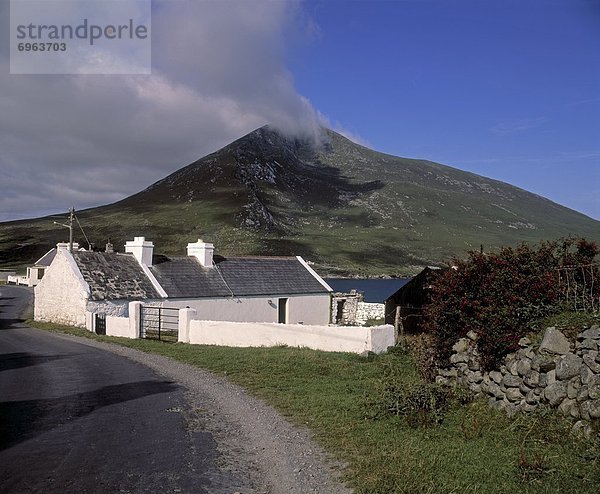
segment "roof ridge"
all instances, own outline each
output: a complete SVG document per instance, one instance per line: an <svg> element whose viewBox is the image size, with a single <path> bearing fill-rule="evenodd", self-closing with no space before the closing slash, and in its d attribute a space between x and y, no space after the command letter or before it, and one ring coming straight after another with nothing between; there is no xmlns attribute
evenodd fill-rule
<svg viewBox="0 0 600 494"><path fill-rule="evenodd" d="M261 256L257 255L255 256L220 256L226 259L278 259L297 260L297 256Z"/></svg>

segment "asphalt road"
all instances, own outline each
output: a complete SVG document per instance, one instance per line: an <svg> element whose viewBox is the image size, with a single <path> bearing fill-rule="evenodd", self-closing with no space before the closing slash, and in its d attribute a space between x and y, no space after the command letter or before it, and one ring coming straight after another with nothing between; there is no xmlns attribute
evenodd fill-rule
<svg viewBox="0 0 600 494"><path fill-rule="evenodd" d="M182 411L187 405L183 388L159 375L147 367L122 356L25 326L21 318L31 298L31 291L21 287L0 286L0 491L4 493L39 492L50 493L137 492L232 493L242 489L239 479L219 469L216 444L211 434L187 427Z"/></svg>

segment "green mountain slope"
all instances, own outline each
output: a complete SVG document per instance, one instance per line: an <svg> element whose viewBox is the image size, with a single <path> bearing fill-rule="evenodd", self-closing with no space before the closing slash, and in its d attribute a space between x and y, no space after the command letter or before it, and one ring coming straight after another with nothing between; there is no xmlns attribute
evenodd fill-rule
<svg viewBox="0 0 600 494"><path fill-rule="evenodd" d="M313 262L324 272L361 275L406 274L417 271L420 266L435 264L483 245L487 249L521 242L555 238L571 234L600 240L600 222L541 197L510 185L428 161L401 158L380 153L356 144L330 130L324 130L321 143L285 137L268 127L263 127L174 173L139 193L113 204L80 212L79 217L92 242L101 248L109 237L118 249L132 236L145 236L154 241L157 253L182 254L187 243L200 237L215 243L218 254L298 254ZM54 226L50 217L0 224L0 265L28 263L66 236L64 229Z"/></svg>

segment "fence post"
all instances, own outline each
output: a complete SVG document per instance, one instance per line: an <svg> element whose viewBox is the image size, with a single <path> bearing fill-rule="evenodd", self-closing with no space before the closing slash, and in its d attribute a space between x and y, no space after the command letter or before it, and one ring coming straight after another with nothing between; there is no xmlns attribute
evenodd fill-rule
<svg viewBox="0 0 600 494"><path fill-rule="evenodd" d="M184 308L179 310L178 335L178 342L189 343L190 341L189 333L190 327L190 321L196 318L196 310L191 308Z"/></svg>
<svg viewBox="0 0 600 494"><path fill-rule="evenodd" d="M394 338L395 344L399 344L399 325L401 324L400 317L400 306L396 306L395 310L394 331Z"/></svg>
<svg viewBox="0 0 600 494"><path fill-rule="evenodd" d="M141 309L142 303L138 301L134 301L129 303L129 332L132 338L140 338Z"/></svg>

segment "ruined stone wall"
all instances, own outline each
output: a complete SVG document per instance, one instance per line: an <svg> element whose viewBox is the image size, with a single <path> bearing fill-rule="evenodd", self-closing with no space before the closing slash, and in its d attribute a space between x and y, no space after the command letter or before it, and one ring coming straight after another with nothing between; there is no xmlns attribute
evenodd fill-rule
<svg viewBox="0 0 600 494"><path fill-rule="evenodd" d="M372 319L383 319L385 312L385 305L380 303L375 303L359 302L357 307L356 316L356 323L360 325L364 324L367 320Z"/></svg>
<svg viewBox="0 0 600 494"><path fill-rule="evenodd" d="M356 324L359 302L363 302L363 294L354 290L347 293L337 292L332 294L331 299L331 323L343 325ZM343 302L343 308L341 320L337 321L338 309L338 302Z"/></svg>
<svg viewBox="0 0 600 494"><path fill-rule="evenodd" d="M520 411L531 412L543 403L556 408L560 414L578 419L573 429L580 429L588 434L592 431L588 421L600 419L600 326L593 326L578 334L576 344L570 343L563 333L555 328L547 328L540 346L533 345L527 337L519 341L520 349L515 353L507 355L499 371L482 372L478 362L478 352L476 346L476 337L473 333L455 343L450 367L438 370L437 383L458 383L466 386L476 393L488 397L489 407L506 411L510 416Z"/></svg>

